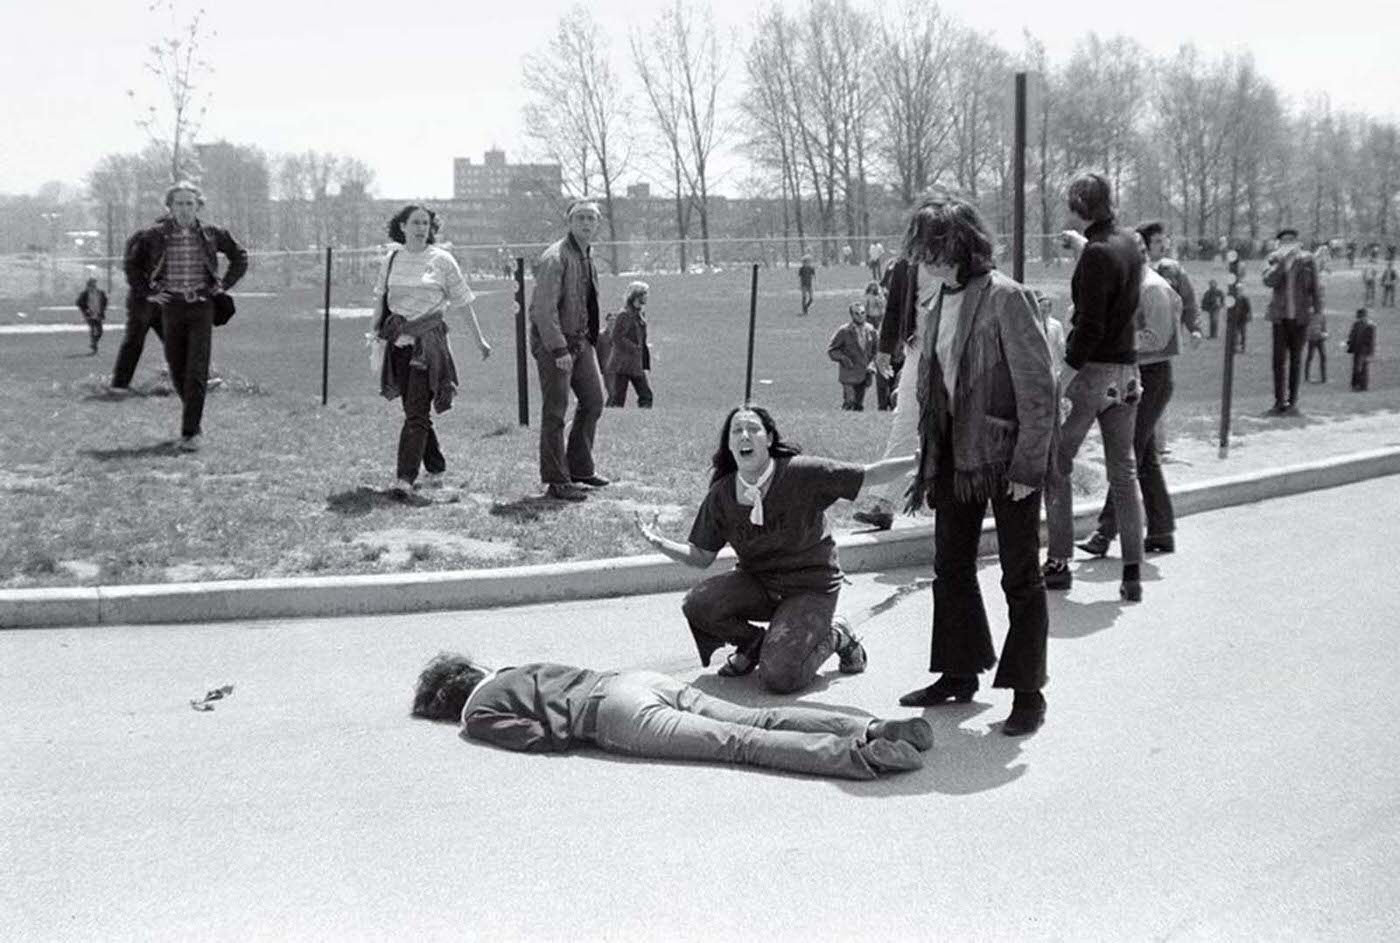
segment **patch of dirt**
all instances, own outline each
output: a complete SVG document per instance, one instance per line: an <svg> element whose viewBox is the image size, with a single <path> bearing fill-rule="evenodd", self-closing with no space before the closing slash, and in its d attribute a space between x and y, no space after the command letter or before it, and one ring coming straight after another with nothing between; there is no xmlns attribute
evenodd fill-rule
<svg viewBox="0 0 1400 943"><path fill-rule="evenodd" d="M167 581L173 583L198 582L210 580L229 579L235 577L238 571L235 567L229 565L188 563L181 563L164 568L164 575Z"/></svg>
<svg viewBox="0 0 1400 943"><path fill-rule="evenodd" d="M66 560L58 562L59 567L81 582L96 581L101 573L101 565L89 560Z"/></svg>
<svg viewBox="0 0 1400 943"><path fill-rule="evenodd" d="M513 542L484 540L435 531L395 528L357 534L353 541L369 548L383 549L378 561L393 566L400 566L417 557L422 558L424 547L438 553L465 556L476 560L509 561L519 556L519 549Z"/></svg>

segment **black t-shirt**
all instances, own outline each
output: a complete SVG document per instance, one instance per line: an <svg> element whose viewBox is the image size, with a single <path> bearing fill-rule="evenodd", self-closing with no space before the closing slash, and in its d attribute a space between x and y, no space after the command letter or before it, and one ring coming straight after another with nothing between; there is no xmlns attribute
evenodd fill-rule
<svg viewBox="0 0 1400 943"><path fill-rule="evenodd" d="M841 575L837 551L825 510L838 499L854 500L864 483L864 468L858 464L802 455L775 459L776 466L763 501L765 523L761 528L749 522L751 507L738 503L734 472L713 484L698 510L688 541L701 549L717 552L727 543L733 547L738 559L737 569L756 575L801 573L810 577L812 588L825 591L839 586Z"/></svg>

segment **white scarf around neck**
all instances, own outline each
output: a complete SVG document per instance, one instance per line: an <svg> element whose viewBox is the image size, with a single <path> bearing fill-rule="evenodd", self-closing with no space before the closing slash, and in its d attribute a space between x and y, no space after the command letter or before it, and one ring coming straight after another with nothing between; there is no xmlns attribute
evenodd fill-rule
<svg viewBox="0 0 1400 943"><path fill-rule="evenodd" d="M736 469L736 477L743 490L745 500L753 503L749 519L754 526L764 526L764 515L762 489L772 479L776 464L770 455L768 463L756 482L751 485L745 480L741 472Z"/></svg>

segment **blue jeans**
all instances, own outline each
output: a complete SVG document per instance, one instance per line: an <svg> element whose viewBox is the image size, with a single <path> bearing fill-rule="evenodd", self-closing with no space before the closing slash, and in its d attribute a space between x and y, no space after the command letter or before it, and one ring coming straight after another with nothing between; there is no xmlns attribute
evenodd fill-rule
<svg viewBox="0 0 1400 943"><path fill-rule="evenodd" d="M1068 398L1072 406L1059 432L1059 438L1046 489L1046 512L1048 527L1048 557L1069 560L1073 554L1074 533L1071 479L1072 464L1091 426L1097 421L1102 434L1109 491L1121 532L1122 559L1124 564L1140 564L1143 554L1142 510L1139 502L1133 446L1141 384L1136 365L1087 363L1062 390L1062 396Z"/></svg>
<svg viewBox="0 0 1400 943"><path fill-rule="evenodd" d="M1174 510L1162 471L1156 426L1173 394L1172 364L1168 360L1139 366L1142 383L1142 397L1137 407L1134 436L1134 450L1137 478L1141 493L1148 537L1160 537L1172 534L1175 529ZM1099 516L1098 531L1111 540L1119 533L1112 496L1106 496L1104 506Z"/></svg>
<svg viewBox="0 0 1400 943"><path fill-rule="evenodd" d="M858 750L866 738L869 719L823 710L795 707L749 708L716 698L663 674L649 671L628 671L604 680L596 717L595 743L609 752L663 759L717 761L817 775L866 780L877 776Z"/></svg>

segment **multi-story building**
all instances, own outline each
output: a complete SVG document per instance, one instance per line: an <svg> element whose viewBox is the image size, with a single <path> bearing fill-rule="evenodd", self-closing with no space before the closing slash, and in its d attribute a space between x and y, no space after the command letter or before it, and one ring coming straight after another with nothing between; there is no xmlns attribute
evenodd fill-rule
<svg viewBox="0 0 1400 943"><path fill-rule="evenodd" d="M509 164L505 152L500 149L486 150L482 164L474 164L470 158L454 158L454 200L466 200L488 198L505 199L519 193L536 193L548 196L558 196L562 190L562 170L559 164Z"/></svg>

